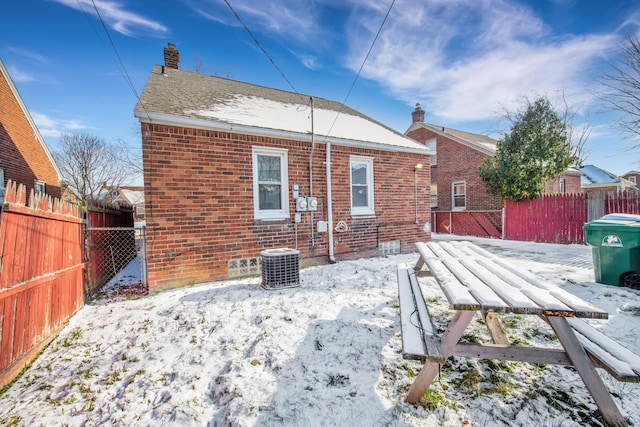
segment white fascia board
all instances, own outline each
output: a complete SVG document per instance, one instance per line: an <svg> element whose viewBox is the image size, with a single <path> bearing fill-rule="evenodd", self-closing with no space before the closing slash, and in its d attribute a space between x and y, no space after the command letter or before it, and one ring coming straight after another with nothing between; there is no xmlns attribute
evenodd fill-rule
<svg viewBox="0 0 640 427"><path fill-rule="evenodd" d="M210 120L206 120L160 113L149 112L142 110L134 110L134 116L142 123L159 124L173 126L187 127L208 130L214 130L285 139L298 140L311 142L311 134L264 128L223 122ZM341 146L350 147L426 155L435 155L434 151L425 147L423 148L418 146L414 148L384 144L366 141L362 141L330 137L316 134L314 139L315 143L325 144L329 143Z"/></svg>

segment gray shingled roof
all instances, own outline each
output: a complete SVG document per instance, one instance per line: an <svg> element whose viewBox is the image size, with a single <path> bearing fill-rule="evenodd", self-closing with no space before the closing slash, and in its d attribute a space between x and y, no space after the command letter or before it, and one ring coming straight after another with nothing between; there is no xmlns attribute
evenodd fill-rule
<svg viewBox="0 0 640 427"><path fill-rule="evenodd" d="M135 108L135 114L142 122L155 121L182 123L186 121L192 126L218 128L226 124L228 129L260 134L262 130L268 130L271 134L281 132L291 136L310 135L309 116L309 96L182 70L166 68L156 65L150 75L140 99ZM427 148L396 131L340 103L314 97L314 133L318 136L317 142L323 142L324 135L330 137L332 143L362 146L387 150L432 154Z"/></svg>

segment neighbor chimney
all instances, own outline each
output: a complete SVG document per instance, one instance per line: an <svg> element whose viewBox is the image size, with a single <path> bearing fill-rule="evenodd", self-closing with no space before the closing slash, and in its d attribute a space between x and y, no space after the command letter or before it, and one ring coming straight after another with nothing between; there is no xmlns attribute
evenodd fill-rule
<svg viewBox="0 0 640 427"><path fill-rule="evenodd" d="M165 66L168 68L179 69L179 51L175 49L175 44L169 42L168 45L164 50L164 54Z"/></svg>
<svg viewBox="0 0 640 427"><path fill-rule="evenodd" d="M412 121L415 122L424 122L425 111L422 109L419 103L417 103L415 109L412 113Z"/></svg>

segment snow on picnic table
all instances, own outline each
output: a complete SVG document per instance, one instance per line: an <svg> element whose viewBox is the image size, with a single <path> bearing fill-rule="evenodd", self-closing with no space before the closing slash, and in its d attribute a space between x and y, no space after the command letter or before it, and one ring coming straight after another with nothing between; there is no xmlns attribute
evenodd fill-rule
<svg viewBox="0 0 640 427"><path fill-rule="evenodd" d="M276 425L327 426L533 426L568 426L603 425L596 408L578 375L572 368L499 361L450 358L419 405L407 404L402 400L422 363L402 359L397 294L396 264L417 261L417 253L365 259L303 269L299 288L266 291L259 286L260 278L239 279L192 286L134 299L105 298L86 305L71 321L62 333L0 398L0 424L20 426L45 425L138 425L251 426ZM640 292L594 283L589 246L555 245L466 238L608 311L611 319L594 323L625 346L640 353ZM549 328L535 316L510 315L502 319L511 341L553 347L558 345ZM622 413L635 425L640 424L640 384L620 383L599 370ZM441 332L452 316L443 295L431 277L419 279L437 327ZM489 340L479 319L471 325L474 334ZM438 235L434 239L452 239L456 236Z"/></svg>

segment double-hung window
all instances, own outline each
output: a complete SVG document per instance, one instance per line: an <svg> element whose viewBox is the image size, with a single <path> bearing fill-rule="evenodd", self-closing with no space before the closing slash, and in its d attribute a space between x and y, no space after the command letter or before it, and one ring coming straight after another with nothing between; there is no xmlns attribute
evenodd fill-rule
<svg viewBox="0 0 640 427"><path fill-rule="evenodd" d="M452 195L453 205L452 210L466 210L466 181L458 181L452 183Z"/></svg>
<svg viewBox="0 0 640 427"><path fill-rule="evenodd" d="M352 215L371 215L375 214L374 208L373 173L373 159L368 157L351 156L350 161L351 200L351 211Z"/></svg>
<svg viewBox="0 0 640 427"><path fill-rule="evenodd" d="M264 220L276 220L287 219L289 215L287 150L258 147L254 147L252 155L253 169L254 211L254 215L255 219Z"/></svg>
<svg viewBox="0 0 640 427"><path fill-rule="evenodd" d="M44 194L45 192L46 187L44 182L40 180L35 180L34 183L34 189L36 193L39 193Z"/></svg>
<svg viewBox="0 0 640 427"><path fill-rule="evenodd" d="M436 138L432 138L425 141L425 146L433 151L434 154L430 156L430 165L433 166L437 165L437 142Z"/></svg>

